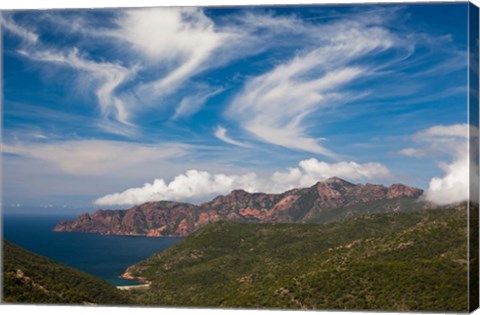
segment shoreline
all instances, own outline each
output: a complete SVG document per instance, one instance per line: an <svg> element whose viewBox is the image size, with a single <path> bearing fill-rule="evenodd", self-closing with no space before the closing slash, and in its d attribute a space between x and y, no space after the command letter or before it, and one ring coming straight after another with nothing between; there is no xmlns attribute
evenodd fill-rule
<svg viewBox="0 0 480 315"><path fill-rule="evenodd" d="M146 288L150 287L150 283L146 283L144 284L134 285L120 286L116 286L117 289L122 290L128 290L139 289Z"/></svg>
<svg viewBox="0 0 480 315"><path fill-rule="evenodd" d="M134 285L132 285L116 286L117 289L122 290L126 290L139 289L146 288L150 287L151 283L151 282L141 277L134 277L130 274L129 270L135 265L131 265L133 266L128 267L126 271L121 275L120 274L120 278L132 280L136 280L143 283L142 284Z"/></svg>

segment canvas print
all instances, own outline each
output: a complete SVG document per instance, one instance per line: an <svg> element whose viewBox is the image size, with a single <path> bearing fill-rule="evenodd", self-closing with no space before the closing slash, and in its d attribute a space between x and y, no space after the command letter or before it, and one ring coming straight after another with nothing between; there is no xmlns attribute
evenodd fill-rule
<svg viewBox="0 0 480 315"><path fill-rule="evenodd" d="M478 307L478 8L469 2L437 3L172 7L48 10L6 10L1 13L2 49L2 303L101 306L379 311L470 312Z"/></svg>

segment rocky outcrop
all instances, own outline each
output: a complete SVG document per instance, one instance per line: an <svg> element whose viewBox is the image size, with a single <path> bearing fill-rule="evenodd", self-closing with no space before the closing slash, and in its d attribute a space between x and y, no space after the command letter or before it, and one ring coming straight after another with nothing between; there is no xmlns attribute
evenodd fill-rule
<svg viewBox="0 0 480 315"><path fill-rule="evenodd" d="M235 190L224 196L219 196L208 202L198 205L168 201L150 202L124 210L99 210L92 214L85 213L81 215L74 221L62 221L53 229L58 232L85 232L112 235L180 236L185 236L209 223L222 220L244 222L327 222L339 220L362 214L377 212L388 212L409 210L404 204L406 200L416 200L423 194L422 190L400 184L395 184L388 187L382 185L364 184L356 185L336 177L319 182L310 188L294 189L280 194L250 193L243 190Z"/></svg>
<svg viewBox="0 0 480 315"><path fill-rule="evenodd" d="M387 196L388 199L392 199L402 197L419 198L422 194L424 192L418 189L400 184L394 184L389 187L388 191Z"/></svg>

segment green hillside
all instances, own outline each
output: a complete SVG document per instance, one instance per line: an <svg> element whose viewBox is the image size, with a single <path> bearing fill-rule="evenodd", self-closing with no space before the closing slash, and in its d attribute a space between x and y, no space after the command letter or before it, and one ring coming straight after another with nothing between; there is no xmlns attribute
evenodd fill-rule
<svg viewBox="0 0 480 315"><path fill-rule="evenodd" d="M171 248L128 269L131 274L152 281L150 289L132 293L136 303L152 305L273 308L336 309L451 311L467 311L467 218L465 206L457 209L428 210L412 212L385 214L375 214L346 221L328 224L256 224L217 222L202 228Z"/></svg>
<svg viewBox="0 0 480 315"><path fill-rule="evenodd" d="M306 223L330 223L350 219L354 217L379 213L409 211L418 211L429 208L427 203L409 198L396 198L391 200L374 200L360 203L353 205L330 209L319 209L318 214L306 220Z"/></svg>
<svg viewBox="0 0 480 315"><path fill-rule="evenodd" d="M128 302L126 294L109 283L77 270L57 263L49 259L35 254L9 242L3 240L3 303L68 304L124 304Z"/></svg>

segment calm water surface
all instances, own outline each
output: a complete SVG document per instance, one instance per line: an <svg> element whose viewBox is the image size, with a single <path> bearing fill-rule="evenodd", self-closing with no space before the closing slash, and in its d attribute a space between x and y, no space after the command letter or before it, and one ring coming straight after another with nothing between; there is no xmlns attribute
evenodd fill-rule
<svg viewBox="0 0 480 315"><path fill-rule="evenodd" d="M127 267L171 246L182 238L156 238L125 236L110 236L82 233L60 233L51 231L60 220L66 218L55 215L41 215L35 216L29 215L3 214L3 237L12 242L40 255L48 257L59 262L104 279L115 285L124 285L137 284L137 282L118 278Z"/></svg>

